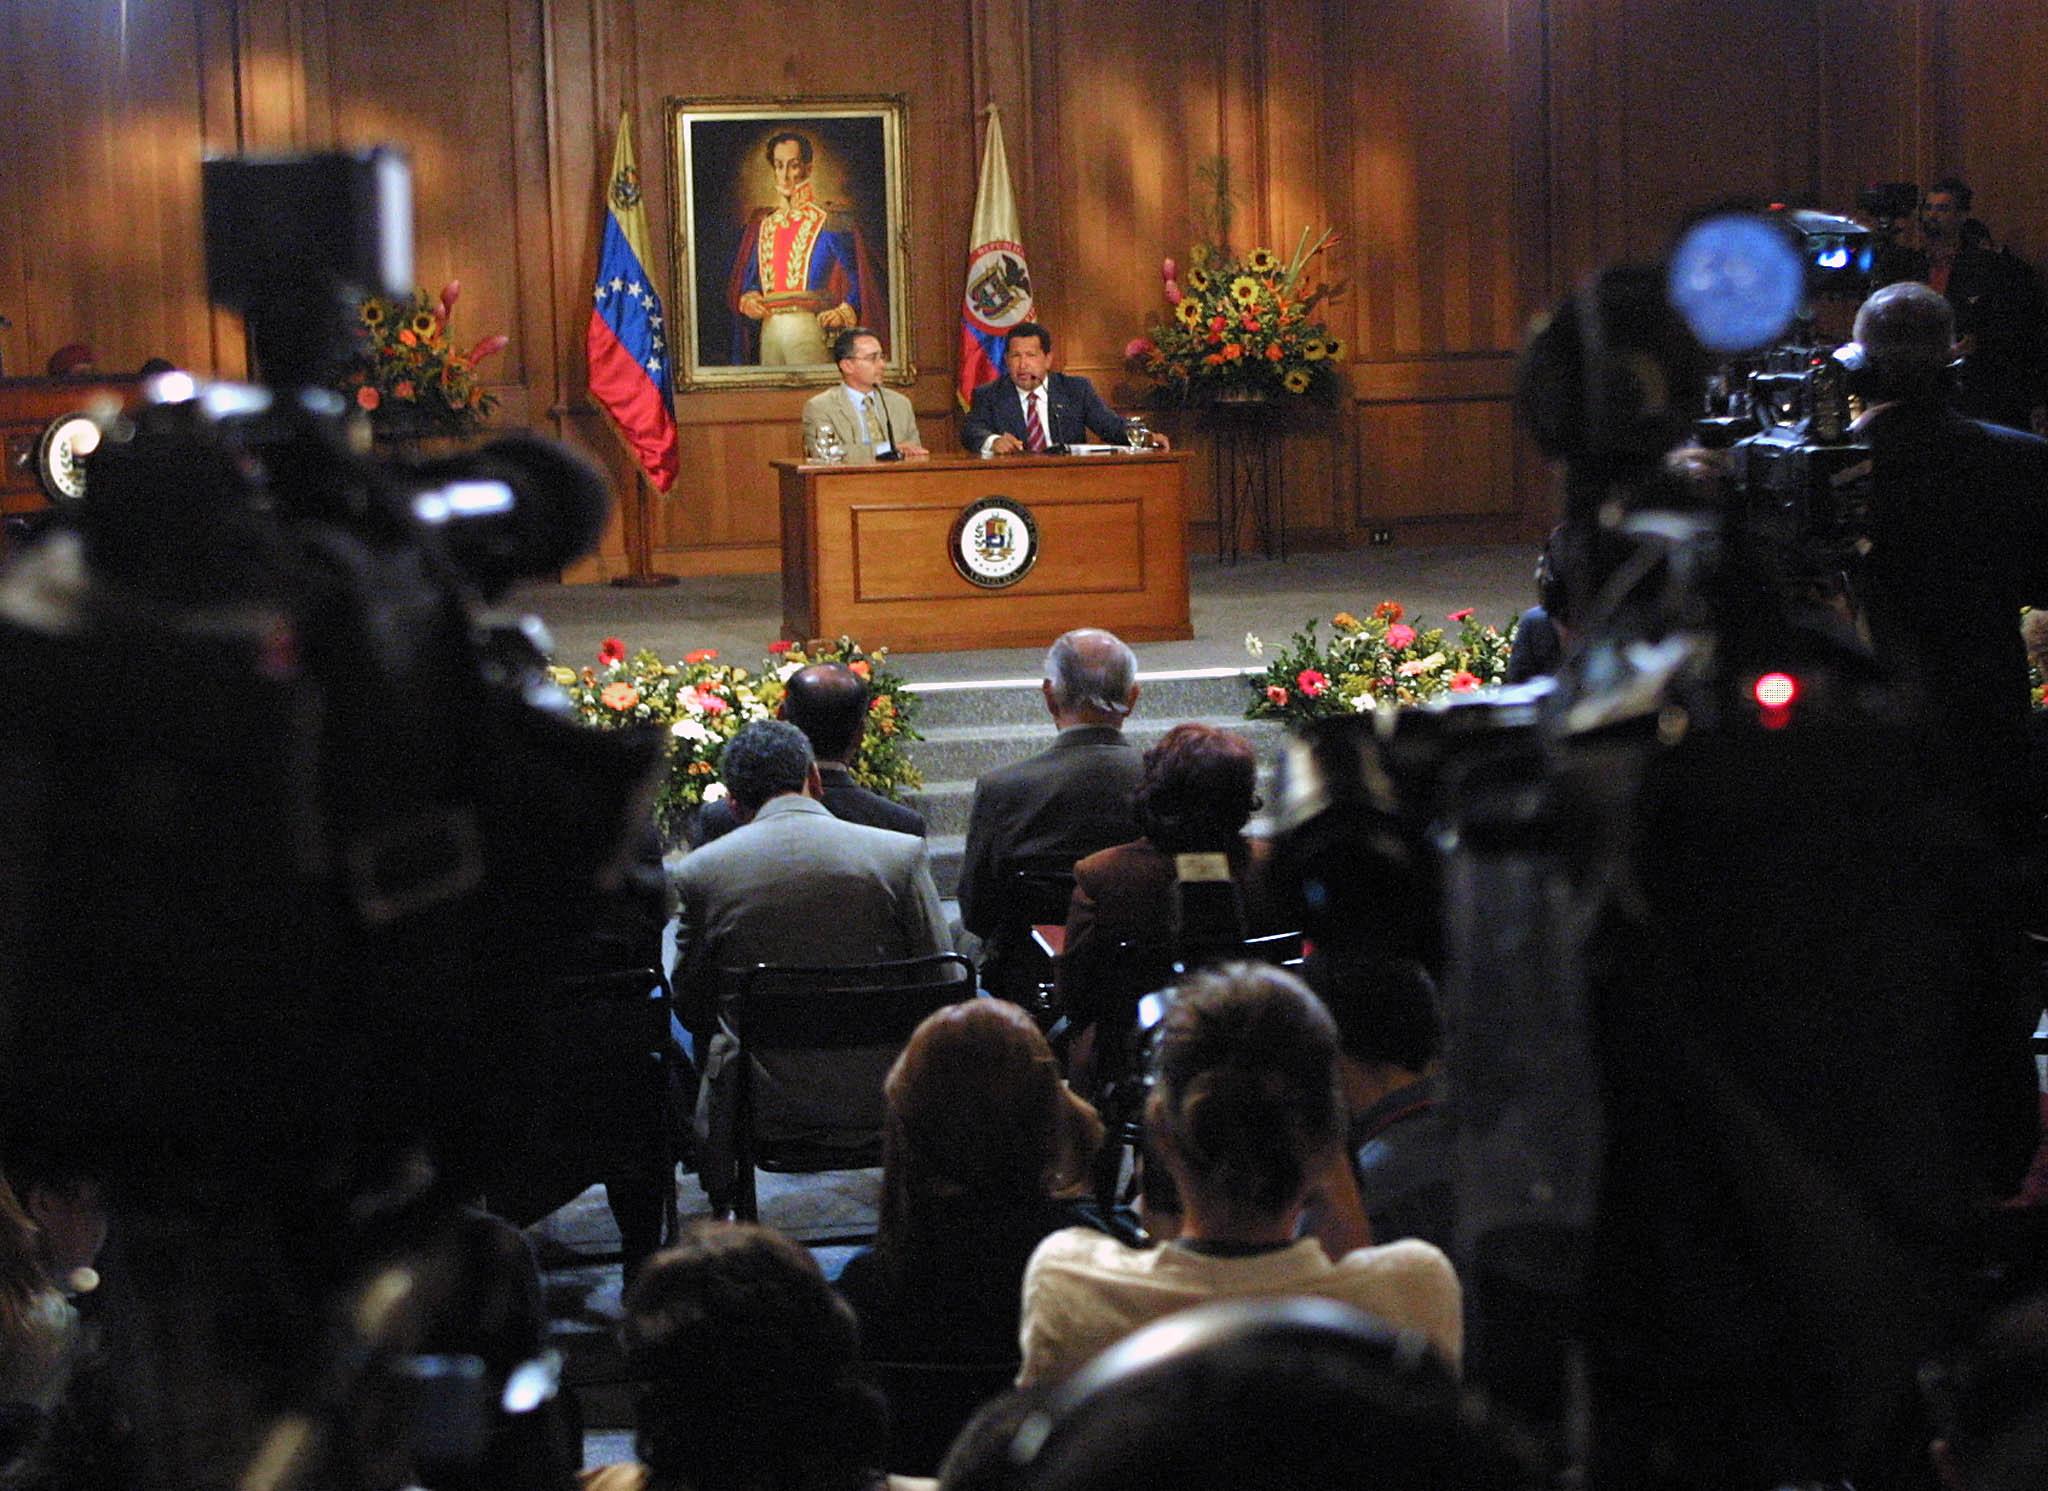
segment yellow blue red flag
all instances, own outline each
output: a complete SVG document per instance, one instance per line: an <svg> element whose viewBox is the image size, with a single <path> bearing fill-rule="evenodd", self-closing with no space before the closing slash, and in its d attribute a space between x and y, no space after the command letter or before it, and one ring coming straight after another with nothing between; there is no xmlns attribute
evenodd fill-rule
<svg viewBox="0 0 2048 1491"><path fill-rule="evenodd" d="M1031 283L997 110L991 104L971 234L962 316L957 394L960 408L968 409L975 389L1001 375L1004 347L1009 329L1033 315Z"/></svg>
<svg viewBox="0 0 2048 1491"><path fill-rule="evenodd" d="M667 493L675 481L679 461L679 439L672 403L667 321L651 275L644 202L632 146L630 113L622 112L606 194L608 209L586 342L588 384L591 395L605 408L657 491Z"/></svg>

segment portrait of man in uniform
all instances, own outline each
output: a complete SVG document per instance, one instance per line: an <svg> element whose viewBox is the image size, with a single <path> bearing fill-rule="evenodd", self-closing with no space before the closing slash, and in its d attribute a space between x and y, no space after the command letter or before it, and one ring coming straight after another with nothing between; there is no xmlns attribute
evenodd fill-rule
<svg viewBox="0 0 2048 1491"><path fill-rule="evenodd" d="M902 106L897 100L819 102L778 106L720 101L671 104L671 139L681 194L677 279L688 287L691 325L678 375L679 384L780 385L830 382L838 376L830 348L839 332L859 324L882 342L888 381L906 379L912 371L892 332L901 324L903 219Z"/></svg>

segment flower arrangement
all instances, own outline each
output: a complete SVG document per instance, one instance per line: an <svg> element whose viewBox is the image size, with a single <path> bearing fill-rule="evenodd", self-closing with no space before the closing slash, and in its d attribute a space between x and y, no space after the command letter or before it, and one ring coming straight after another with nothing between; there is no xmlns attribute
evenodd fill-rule
<svg viewBox="0 0 2048 1491"><path fill-rule="evenodd" d="M841 662L868 681L871 693L867 728L850 770L859 784L894 799L923 782L904 750L907 743L922 738L913 726L917 699L886 665L886 648L869 652L844 636L803 645L788 641L772 642L760 672L720 662L716 649L700 649L671 664L646 649L630 655L622 640L608 637L600 646L596 665L575 669L558 665L550 669L553 680L565 690L583 721L600 729L650 723L668 726L671 743L671 769L656 798L656 816L665 834L679 835L690 810L726 795L717 773L725 746L749 721L774 717L783 699L785 681L800 668L819 662Z"/></svg>
<svg viewBox="0 0 2048 1491"><path fill-rule="evenodd" d="M457 352L450 340L450 320L462 284L452 279L434 301L422 290L401 301L374 297L363 301L359 313L362 330L353 359L344 373L342 391L370 417L373 429L413 435L464 436L476 433L497 405L495 397L485 392L475 373L478 366L510 344L503 334L486 335L466 352Z"/></svg>
<svg viewBox="0 0 2048 1491"><path fill-rule="evenodd" d="M1126 344L1126 368L1153 381L1161 402L1184 405L1234 399L1314 397L1326 403L1336 400L1344 345L1315 315L1318 306L1344 289L1309 277L1316 259L1337 240L1333 231L1304 228L1290 257L1283 261L1270 247L1256 247L1241 256L1227 245L1231 208L1227 161L1219 160L1202 169L1216 190L1209 212L1215 239L1195 244L1184 276L1172 257L1162 261L1163 294L1170 314L1147 334Z"/></svg>
<svg viewBox="0 0 2048 1491"><path fill-rule="evenodd" d="M1294 634L1254 682L1257 692L1246 713L1248 718L1273 718L1295 723L1367 710L1378 704L1409 705L1442 695L1494 686L1504 680L1515 625L1504 630L1478 622L1470 607L1450 613L1445 620L1459 627L1455 640L1447 640L1445 628L1411 626L1400 603L1384 600L1363 620L1342 612L1332 619L1334 633L1326 647L1320 640L1315 620ZM1248 634L1245 645L1254 657L1266 651L1257 636Z"/></svg>

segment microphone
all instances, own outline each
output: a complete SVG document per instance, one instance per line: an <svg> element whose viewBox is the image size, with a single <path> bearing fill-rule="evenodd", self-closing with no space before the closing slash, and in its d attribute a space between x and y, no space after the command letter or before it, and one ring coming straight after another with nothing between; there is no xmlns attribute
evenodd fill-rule
<svg viewBox="0 0 2048 1491"><path fill-rule="evenodd" d="M903 456L893 434L893 426L889 418L885 397L879 386L869 394L875 401L880 411L886 437L890 447L889 451L877 453L876 460L881 461L901 461Z"/></svg>

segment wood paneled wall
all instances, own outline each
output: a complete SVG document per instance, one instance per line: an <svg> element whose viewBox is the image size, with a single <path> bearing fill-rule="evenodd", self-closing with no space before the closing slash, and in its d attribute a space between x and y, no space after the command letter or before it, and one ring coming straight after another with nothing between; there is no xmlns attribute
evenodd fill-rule
<svg viewBox="0 0 2048 1491"><path fill-rule="evenodd" d="M108 369L160 354L232 375L243 367L239 328L203 303L196 164L202 151L404 142L416 162L422 285L462 278L461 334L509 331L513 348L494 369L505 418L583 442L632 490L632 471L584 394L580 347L601 222L601 183L620 107L630 108L649 185L665 181L664 98L898 93L907 98L913 393L929 444L951 443L957 306L984 102L1000 105L1041 304L1065 364L1130 401L1120 348L1160 313L1158 259L1190 244L1198 165L1227 153L1240 186L1236 242L1290 244L1304 224L1338 228L1328 269L1351 286L1333 310L1350 347L1345 407L1287 437L1282 480L1293 535L1349 545L1384 527L1403 540L1535 534L1548 522L1549 479L1513 430L1513 354L1528 317L1602 261L1657 253L1684 209L1721 196L1779 197L1845 208L1861 181L1966 174L1994 231L2026 255L2048 258L2048 12L2031 0L1191 0L1169 11L1132 0L878 0L854 8L775 0L747 10L661 0L189 0L0 0L0 310L6 371L33 372L64 341L91 340ZM679 401L684 477L657 511L658 564L693 572L773 569L777 520L768 459L796 451L794 391L687 393ZM616 531L584 578L624 569ZM667 192L648 192L654 236L669 241ZM1203 456L1201 429L1182 419L1167 424Z"/></svg>

